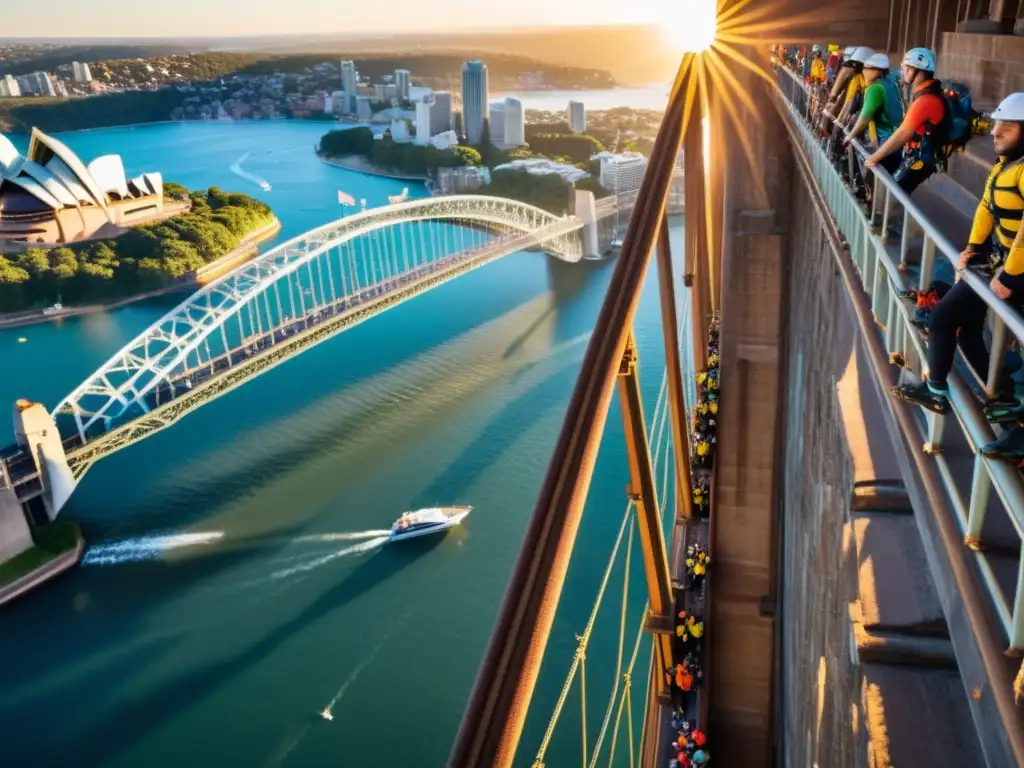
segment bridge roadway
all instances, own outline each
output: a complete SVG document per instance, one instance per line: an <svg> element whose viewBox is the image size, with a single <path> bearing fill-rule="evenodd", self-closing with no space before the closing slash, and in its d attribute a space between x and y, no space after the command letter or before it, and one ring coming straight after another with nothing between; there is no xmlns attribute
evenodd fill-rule
<svg viewBox="0 0 1024 768"><path fill-rule="evenodd" d="M579 229L583 222L567 217L534 232L506 234L480 247L449 255L413 268L394 278L368 286L299 317L289 317L271 330L245 339L236 347L195 368L183 371L170 380L161 382L144 396L147 412L128 422L90 438L85 444L77 434L62 440L68 461L77 480L94 461L134 440L166 427L199 405L239 385L249 378L286 359L326 337L318 333L313 341L308 337L322 328L330 335L363 321L434 286L510 253L526 250ZM32 455L13 446L0 459L0 480L14 487L19 501L25 502L43 491ZM246 369L225 387L206 393L231 371ZM167 407L187 397L191 402L185 407L170 414ZM274 360L264 363L263 359L272 356ZM140 429L132 426L144 421ZM605 206L614 212L615 206Z"/></svg>

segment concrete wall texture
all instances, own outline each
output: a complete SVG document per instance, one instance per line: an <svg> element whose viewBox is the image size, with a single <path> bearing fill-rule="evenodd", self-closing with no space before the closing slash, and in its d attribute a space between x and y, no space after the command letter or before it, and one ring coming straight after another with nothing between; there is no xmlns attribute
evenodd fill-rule
<svg viewBox="0 0 1024 768"><path fill-rule="evenodd" d="M1010 93L1024 91L1024 37L1005 35L971 34L948 32L942 35L938 59L938 75L940 79L961 81L970 86L976 108L991 109Z"/></svg>

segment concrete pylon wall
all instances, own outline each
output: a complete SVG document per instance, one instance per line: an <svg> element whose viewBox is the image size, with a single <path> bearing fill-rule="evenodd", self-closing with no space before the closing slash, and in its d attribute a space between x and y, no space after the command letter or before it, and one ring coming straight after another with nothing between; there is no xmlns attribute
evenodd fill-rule
<svg viewBox="0 0 1024 768"><path fill-rule="evenodd" d="M574 213L585 224L581 233L583 248L583 255L587 258L596 258L600 256L595 196L592 192L583 190L575 190Z"/></svg>
<svg viewBox="0 0 1024 768"><path fill-rule="evenodd" d="M26 518L13 490L5 487L0 487L0 563L3 563L32 547L33 541Z"/></svg>
<svg viewBox="0 0 1024 768"><path fill-rule="evenodd" d="M76 483L69 468L59 432L53 419L41 404L20 400L14 405L14 430L18 445L29 449L42 479L44 492L43 497L49 519L53 521L73 491Z"/></svg>
<svg viewBox="0 0 1024 768"><path fill-rule="evenodd" d="M758 110L752 115L738 98L712 100L712 165L724 166L724 173L709 173L711 200L724 200L724 210L713 221L722 233L719 273L721 277L721 342L722 390L718 427L714 510L711 522L714 569L708 619L710 707L708 724L716 765L749 767L771 765L773 749L773 682L777 651L773 613L776 587L777 527L775 520L776 492L780 477L775 434L781 428L779 398L783 335L782 301L787 247L788 212L784 210L792 177L792 160L786 135L762 83L745 69L731 64L730 69ZM749 49L745 53L753 60L759 53Z"/></svg>

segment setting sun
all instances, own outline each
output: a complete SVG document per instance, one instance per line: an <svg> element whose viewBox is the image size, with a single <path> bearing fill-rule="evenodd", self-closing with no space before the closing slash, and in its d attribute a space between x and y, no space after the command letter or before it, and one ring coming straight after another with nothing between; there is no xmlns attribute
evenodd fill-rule
<svg viewBox="0 0 1024 768"><path fill-rule="evenodd" d="M663 31L670 45L682 52L696 52L708 49L714 43L717 29L716 12L716 0L666 0L666 6L662 23Z"/></svg>

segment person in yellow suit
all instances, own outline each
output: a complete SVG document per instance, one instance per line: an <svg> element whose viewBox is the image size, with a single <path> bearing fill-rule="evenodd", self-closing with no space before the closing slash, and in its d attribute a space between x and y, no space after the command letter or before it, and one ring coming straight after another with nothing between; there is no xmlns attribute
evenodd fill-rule
<svg viewBox="0 0 1024 768"><path fill-rule="evenodd" d="M1007 97L993 113L993 146L999 157L987 181L985 191L977 209L968 243L960 256L959 271L974 268L991 278L990 287L997 297L1012 304L1019 310L1024 307L1024 162L1024 91ZM927 351L929 376L919 384L893 388L893 394L899 399L926 407L938 413L949 412L947 377L952 366L958 344L977 376L984 378L989 370L989 355L984 338L985 322L988 306L965 281L959 281L941 300L931 313ZM988 407L993 408L1012 397L1008 381L1000 385L996 400Z"/></svg>

